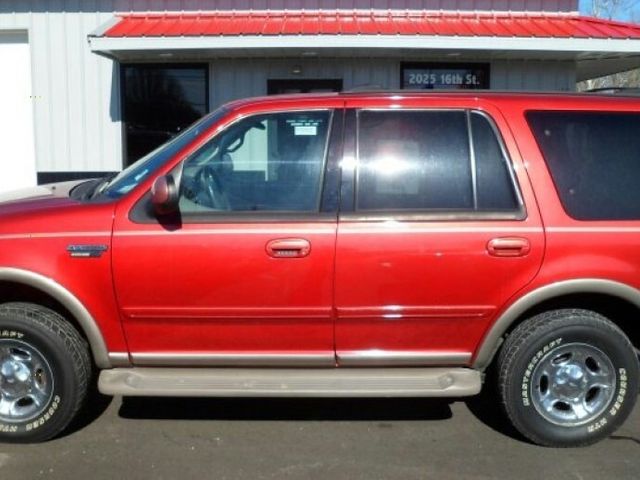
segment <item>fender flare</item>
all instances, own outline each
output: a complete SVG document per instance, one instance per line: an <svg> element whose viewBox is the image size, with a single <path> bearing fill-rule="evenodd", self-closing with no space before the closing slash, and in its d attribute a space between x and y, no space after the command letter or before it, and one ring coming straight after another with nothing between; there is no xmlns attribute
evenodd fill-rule
<svg viewBox="0 0 640 480"><path fill-rule="evenodd" d="M0 281L8 281L22 284L36 289L52 297L67 309L79 324L89 343L93 357L98 368L111 368L108 352L103 336L94 318L84 306L71 292L51 278L30 271L14 268L0 268Z"/></svg>
<svg viewBox="0 0 640 480"><path fill-rule="evenodd" d="M472 365L474 369L485 370L491 362L501 343L505 333L516 320L529 309L545 301L570 294L582 294L587 293L604 294L625 300L640 308L640 290L625 284L611 280L586 278L588 279L575 279L558 282L546 285L529 292L510 305L497 319L486 334L476 354Z"/></svg>

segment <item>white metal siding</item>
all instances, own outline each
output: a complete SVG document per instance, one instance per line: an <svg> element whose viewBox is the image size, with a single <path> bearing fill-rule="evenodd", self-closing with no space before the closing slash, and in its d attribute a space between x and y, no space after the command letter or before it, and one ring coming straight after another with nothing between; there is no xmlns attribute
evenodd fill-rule
<svg viewBox="0 0 640 480"><path fill-rule="evenodd" d="M31 67L28 38L25 33L5 34L0 33L0 168L2 172L0 176L0 192L16 189L35 186L36 182L36 170L34 148L33 119L31 101ZM5 65L12 68L4 68Z"/></svg>
<svg viewBox="0 0 640 480"><path fill-rule="evenodd" d="M490 76L491 89L500 90L527 90L550 91L574 91L576 83L576 70L575 63L570 61L529 61L508 60L492 62Z"/></svg>
<svg viewBox="0 0 640 480"><path fill-rule="evenodd" d="M113 11L150 9L159 10L229 8L233 7L276 8L324 7L333 8L406 6L410 8L430 7L431 3L421 0L407 0L398 2L366 0L242 0L237 2L228 0L65 0L1 0L0 5L0 31L27 30L29 34L33 78L35 145L38 171L108 171L121 169L122 163L119 74L118 64L90 52L87 43L87 35L112 17ZM399 59L359 59L260 59L220 60L212 62L210 90L212 108L230 99L266 93L266 79L271 78L343 78L345 88L373 84L386 88L399 88ZM491 87L502 89L573 89L574 67L572 62L541 63L512 61L492 64ZM522 8L516 8L517 2L502 0L519 10L526 6L554 5L544 0L520 0ZM304 73L300 76L291 75L291 67L300 65ZM447 5L467 5L472 1L448 0ZM576 2L558 0L557 5ZM484 0L497 6L498 0ZM473 0L480 7L481 0ZM11 69L6 64L1 69Z"/></svg>
<svg viewBox="0 0 640 480"><path fill-rule="evenodd" d="M213 107L231 100L251 96L267 94L267 79L343 79L343 89L350 89L361 86L375 86L383 88L399 88L399 64L396 60L382 59L318 59L310 60L290 59L234 59L230 60L218 60L211 63L210 88L210 102ZM301 74L291 74L295 66L301 68Z"/></svg>
<svg viewBox="0 0 640 480"><path fill-rule="evenodd" d="M79 1L66 3L69 8L75 3L75 12L59 12L62 2L51 1L52 11L40 13L0 13L0 31L25 29L29 32L33 78L35 141L37 165L38 171L101 171L118 170L122 167L119 95L117 64L90 52L87 43L87 35L111 17L113 13L77 12ZM82 6L86 9L91 2L83 2ZM7 2L2 2L0 8L5 10ZM3 70L11 67L3 65Z"/></svg>

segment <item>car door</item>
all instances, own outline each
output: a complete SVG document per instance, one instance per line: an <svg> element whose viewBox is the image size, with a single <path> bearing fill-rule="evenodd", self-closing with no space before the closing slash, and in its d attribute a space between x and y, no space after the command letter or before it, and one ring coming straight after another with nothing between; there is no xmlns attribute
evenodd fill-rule
<svg viewBox="0 0 640 480"><path fill-rule="evenodd" d="M123 318L123 325L134 365L335 365L332 302L336 227L336 168L327 168L341 148L342 110L318 109L242 115L187 158L172 172L180 181L180 221L170 225L152 214L147 193L128 211L118 211L114 226L113 255L114 281Z"/></svg>
<svg viewBox="0 0 640 480"><path fill-rule="evenodd" d="M498 111L489 104L472 100L399 97L389 100L353 100L348 103L341 208L338 231L336 262L336 351L339 365L464 365L470 362L475 349L499 309L510 297L534 278L540 266L544 248L544 238L539 214L518 153Z"/></svg>

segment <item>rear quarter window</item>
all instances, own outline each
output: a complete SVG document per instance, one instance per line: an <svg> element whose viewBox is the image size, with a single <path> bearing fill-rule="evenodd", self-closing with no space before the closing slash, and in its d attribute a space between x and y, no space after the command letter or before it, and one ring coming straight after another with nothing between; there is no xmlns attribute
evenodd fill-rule
<svg viewBox="0 0 640 480"><path fill-rule="evenodd" d="M526 117L551 174L561 202L568 215L578 220L640 220L640 114L631 112L601 112L531 111L526 113Z"/></svg>

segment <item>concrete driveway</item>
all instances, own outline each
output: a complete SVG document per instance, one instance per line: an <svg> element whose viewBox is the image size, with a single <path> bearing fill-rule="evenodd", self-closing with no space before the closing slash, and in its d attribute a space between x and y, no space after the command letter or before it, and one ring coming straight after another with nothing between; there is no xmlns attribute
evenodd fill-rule
<svg viewBox="0 0 640 480"><path fill-rule="evenodd" d="M73 433L42 445L0 445L0 480L49 478L58 479L238 479L302 478L343 479L500 479L638 479L640 475L640 408L636 408L631 418L615 436L589 448L575 449L547 449L534 446L516 438L492 413L492 409L478 401L467 404L461 401L410 399L298 399L126 399L96 398Z"/></svg>

